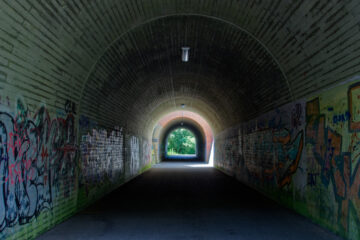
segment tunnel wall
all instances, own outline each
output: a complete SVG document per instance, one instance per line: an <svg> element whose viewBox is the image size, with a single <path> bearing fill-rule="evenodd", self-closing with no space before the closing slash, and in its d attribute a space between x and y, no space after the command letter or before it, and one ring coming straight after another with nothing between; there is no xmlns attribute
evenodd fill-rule
<svg viewBox="0 0 360 240"><path fill-rule="evenodd" d="M32 239L95 201L143 171L150 167L151 142L143 137L135 135L121 127L109 128L99 124L95 121L79 114L77 110L77 104L69 100L64 101L63 107L59 108L50 106L45 103L32 104L29 98L20 97L15 94L0 94L0 152L1 156L0 167L1 178L0 199L0 239Z"/></svg>
<svg viewBox="0 0 360 240"><path fill-rule="evenodd" d="M350 81L334 88L326 90L305 99L301 99L271 111L257 118L225 131L217 135L215 143L215 165L226 173L235 177L244 183L286 206L308 217L317 223L326 227L340 235L350 239L360 239L360 169L360 138L359 134L360 128L360 82Z"/></svg>
<svg viewBox="0 0 360 240"><path fill-rule="evenodd" d="M145 138L126 133L125 129L119 126L111 128L103 126L96 121L85 116L81 115L79 122L80 144L80 157L79 161L80 165L79 192L78 207L84 207L118 187L118 186L139 173L150 167L151 163L151 142Z"/></svg>

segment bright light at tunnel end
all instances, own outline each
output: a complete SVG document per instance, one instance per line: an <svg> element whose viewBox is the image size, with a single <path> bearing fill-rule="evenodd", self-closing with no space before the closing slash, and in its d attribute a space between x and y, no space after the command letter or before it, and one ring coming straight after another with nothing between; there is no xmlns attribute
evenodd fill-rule
<svg viewBox="0 0 360 240"><path fill-rule="evenodd" d="M209 160L209 162L204 164L188 164L189 167L196 168L207 168L214 167L214 140L212 143L210 155Z"/></svg>
<svg viewBox="0 0 360 240"><path fill-rule="evenodd" d="M153 129L152 139L153 139L154 156L154 161L161 164L153 165L153 167L158 168L175 168L212 168L214 165L214 144L214 140L212 128L204 118L200 115L194 112L190 111L179 110L170 113L160 118L157 123ZM189 161L180 161L171 163L162 161L163 153L160 149L160 142L163 142L164 137L160 137L164 134L163 130L167 128L173 121L181 126L185 119L188 121L194 121L204 134L205 154L197 160L191 162ZM179 107L186 106L185 103L181 103ZM204 157L204 161L200 160Z"/></svg>

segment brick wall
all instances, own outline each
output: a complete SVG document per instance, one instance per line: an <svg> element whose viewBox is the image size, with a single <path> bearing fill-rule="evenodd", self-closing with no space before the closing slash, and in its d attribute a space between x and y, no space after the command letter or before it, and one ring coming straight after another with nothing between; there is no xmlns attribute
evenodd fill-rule
<svg viewBox="0 0 360 240"><path fill-rule="evenodd" d="M358 15L360 5L358 0L342 1L244 1L190 0L183 4L175 0L138 0L39 1L33 0L2 0L0 4L0 87L1 157L0 166L3 190L0 194L0 238L32 238L103 195L134 174L149 162L147 154L143 153L158 118L174 110L181 110L181 104L188 106L187 110L197 112L207 119L216 133L296 99L301 99L318 90L351 78L360 72ZM191 64L184 65L180 62L179 50L185 44L191 44ZM88 164L101 168L93 172L81 168ZM337 120L347 118L346 113L338 113ZM349 214L349 219L357 219L355 214ZM106 157L104 163L97 160ZM122 158L117 155L122 151Z"/></svg>
<svg viewBox="0 0 360 240"><path fill-rule="evenodd" d="M82 116L77 123L76 103L67 102L62 110L51 111L44 103L34 109L22 98L13 99L10 95L2 99L0 109L0 143L1 161L0 165L1 179L0 204L0 227L2 239L26 239L33 238L39 234L65 219L148 168L151 163L150 155L151 151L150 142L144 138L132 135L119 127L110 130L103 129L94 121Z"/></svg>
<svg viewBox="0 0 360 240"><path fill-rule="evenodd" d="M359 130L360 82L356 81L351 81L336 87L280 107L241 125L223 132L216 137L216 166L228 174L236 177L241 181L266 195L308 217L315 222L328 228L338 234L349 239L360 239L359 225L360 221L360 167L358 137Z"/></svg>

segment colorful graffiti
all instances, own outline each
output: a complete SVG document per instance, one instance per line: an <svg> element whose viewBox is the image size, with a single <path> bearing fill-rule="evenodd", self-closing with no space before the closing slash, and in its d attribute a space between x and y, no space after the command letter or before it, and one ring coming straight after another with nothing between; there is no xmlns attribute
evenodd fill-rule
<svg viewBox="0 0 360 240"><path fill-rule="evenodd" d="M238 136L227 136L223 138L220 148L217 148L220 153L224 169L234 169L243 175L245 174L258 182L272 182L281 188L290 185L293 174L297 171L300 161L303 155L304 145L304 102L299 102L282 107L273 112L264 115L250 122L241 125L238 130L230 130L238 134Z"/></svg>
<svg viewBox="0 0 360 240"><path fill-rule="evenodd" d="M360 239L360 175L360 83L347 83L319 94L307 100L297 101L265 114L255 119L241 125L236 129L231 129L217 136L216 141L217 147L216 165L235 175L241 180L271 197L291 207L345 237L351 239Z"/></svg>
<svg viewBox="0 0 360 240"><path fill-rule="evenodd" d="M109 135L106 130L99 130L93 129L92 134L89 133L83 136L80 144L81 154L81 185L84 185L87 193L88 193L93 186L104 183L106 181L110 181L111 183L115 183L123 172L124 167L123 150L123 138L122 129L116 127Z"/></svg>
<svg viewBox="0 0 360 240"><path fill-rule="evenodd" d="M151 162L151 147L145 139L135 137L125 138L123 129L119 127L112 128L110 131L100 128L96 121L82 115L75 123L76 103L67 100L63 109L47 109L44 104L35 111L26 104L21 98L15 102L0 106L0 238L10 238L15 234L14 239L29 234L36 234L49 228L66 217L74 213L77 209L81 209L103 196L139 172L140 168ZM81 139L77 139L76 122L80 126ZM131 154L126 155L124 146L128 146ZM12 106L16 107L14 111L8 110ZM79 147L76 141L80 142ZM51 117L50 112L55 117Z"/></svg>
<svg viewBox="0 0 360 240"><path fill-rule="evenodd" d="M343 121L348 123L338 127L338 121L331 121L327 122L327 113L320 108L320 99L316 98L307 103L307 115L306 142L310 150L308 161L311 161L312 171L317 168L317 175L320 179L321 189L327 189L331 186L337 205L333 209L329 209L327 215L336 218L336 222L340 224L338 227L340 232L349 233L350 215L356 216L359 223L360 209L360 172L359 167L360 163L358 146L360 141L357 136L360 129L360 125L358 125L356 119L359 114L357 109L360 103L359 98L354 99L353 94L358 91L359 83L349 87L348 98L344 98L343 101L336 102L328 101L326 105L331 105L335 106L331 112L335 110L342 111L347 107L344 101L348 99L349 110ZM333 119L338 118L341 114L334 113ZM316 187L316 184L311 185ZM349 142L346 138L350 139Z"/></svg>
<svg viewBox="0 0 360 240"><path fill-rule="evenodd" d="M45 106L39 108L31 118L26 104L20 99L16 101L16 114L12 114L8 112L0 112L0 152L1 156L0 163L0 231L18 224L26 224L36 217L43 211L52 209L55 200L62 194L62 197L68 197L75 193L76 183L76 161L77 153L74 117L73 112L68 112L66 118L59 118L51 119L48 111Z"/></svg>

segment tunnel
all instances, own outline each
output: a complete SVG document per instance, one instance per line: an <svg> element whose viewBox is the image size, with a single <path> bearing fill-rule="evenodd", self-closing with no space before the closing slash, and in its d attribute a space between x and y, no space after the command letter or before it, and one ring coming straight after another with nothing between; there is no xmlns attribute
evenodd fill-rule
<svg viewBox="0 0 360 240"><path fill-rule="evenodd" d="M0 239L280 239L360 239L360 57L360 3L356 0L304 0L298 1L264 0L0 0ZM166 154L167 139L171 131L181 127L190 130L196 136L196 155L189 158L171 158Z"/></svg>
<svg viewBox="0 0 360 240"><path fill-rule="evenodd" d="M158 149L158 151L154 152L154 156L153 160L166 161L200 162L209 163L211 164L210 156L213 145L214 140L212 130L209 124L199 115L195 113L182 110L184 111L179 111L173 112L164 116L158 123L154 129L152 137L152 141L153 149ZM192 156L171 156L167 153L168 147L168 139L170 134L177 129L185 129L190 131L194 136L196 144L195 145L195 154Z"/></svg>
<svg viewBox="0 0 360 240"><path fill-rule="evenodd" d="M180 122L182 123L176 123L169 128L165 133L161 142L163 147L161 150L162 157L162 161L166 161L177 160L181 159L183 161L189 160L197 162L205 162L205 148L204 137L202 133L200 132L198 128L190 123L184 122ZM168 141L169 135L173 132L177 130L178 129L184 129L190 131L190 133L194 136L195 140L195 153L191 156L182 156L176 157L171 155L167 153L168 145L169 139Z"/></svg>

